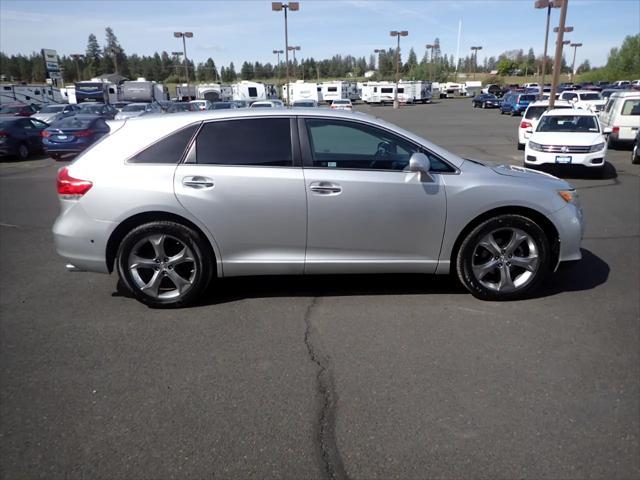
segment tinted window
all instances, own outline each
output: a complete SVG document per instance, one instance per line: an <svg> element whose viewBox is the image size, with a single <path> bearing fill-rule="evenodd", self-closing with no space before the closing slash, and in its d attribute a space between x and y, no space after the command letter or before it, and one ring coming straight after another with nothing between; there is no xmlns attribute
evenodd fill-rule
<svg viewBox="0 0 640 480"><path fill-rule="evenodd" d="M248 93L250 97L256 97L258 96L257 89L256 87L249 87L248 89Z"/></svg>
<svg viewBox="0 0 640 480"><path fill-rule="evenodd" d="M435 172L453 171L448 165L430 152L421 150L418 146L386 131L375 127L355 122L350 122L331 120L310 119L306 121L309 134L309 140L313 164L314 167L327 168L390 170L403 170L407 168L411 154L421 151L429 156L432 166L431 170Z"/></svg>
<svg viewBox="0 0 640 480"><path fill-rule="evenodd" d="M139 153L128 161L132 163L152 163L177 164L180 160L189 141L193 136L198 127L197 123L182 129L160 140L146 149Z"/></svg>
<svg viewBox="0 0 640 480"><path fill-rule="evenodd" d="M535 95L521 95L519 99L519 102L528 102L535 101L536 98Z"/></svg>
<svg viewBox="0 0 640 480"><path fill-rule="evenodd" d="M566 93L561 97L567 100L572 100L577 98L578 96L577 94L573 93Z"/></svg>
<svg viewBox="0 0 640 480"><path fill-rule="evenodd" d="M196 142L196 156L198 164L241 165L252 166L292 166L292 160L290 122L288 118L266 118L262 119L249 119L222 121L206 123L198 135Z"/></svg>
<svg viewBox="0 0 640 480"><path fill-rule="evenodd" d="M63 111L66 107L63 105L47 105L49 106L44 106L40 111L40 113L55 113Z"/></svg>
<svg viewBox="0 0 640 480"><path fill-rule="evenodd" d="M585 101L594 100L598 100L600 99L599 94L595 93L587 93L585 94L581 94L580 96L581 100L587 100Z"/></svg>

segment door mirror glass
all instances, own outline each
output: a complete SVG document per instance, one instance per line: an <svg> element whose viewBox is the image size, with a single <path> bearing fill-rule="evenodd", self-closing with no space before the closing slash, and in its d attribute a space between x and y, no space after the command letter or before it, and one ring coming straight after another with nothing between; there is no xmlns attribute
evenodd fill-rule
<svg viewBox="0 0 640 480"><path fill-rule="evenodd" d="M420 172L421 181L426 182L433 182L433 178L430 173L430 160L425 154L418 152L411 154L409 165L409 172Z"/></svg>
<svg viewBox="0 0 640 480"><path fill-rule="evenodd" d="M607 127L603 129L603 133L606 134L610 134L612 133L612 129L611 127Z"/></svg>

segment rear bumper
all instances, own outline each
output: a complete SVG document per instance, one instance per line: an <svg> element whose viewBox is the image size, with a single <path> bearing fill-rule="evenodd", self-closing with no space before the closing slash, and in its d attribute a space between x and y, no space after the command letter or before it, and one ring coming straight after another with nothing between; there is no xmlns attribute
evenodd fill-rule
<svg viewBox="0 0 640 480"><path fill-rule="evenodd" d="M54 241L57 252L67 263L71 264L78 270L89 271L103 273L109 273L106 261L106 242L116 225L112 222L100 221L89 217L80 204L73 200L61 200L62 210L53 226Z"/></svg>

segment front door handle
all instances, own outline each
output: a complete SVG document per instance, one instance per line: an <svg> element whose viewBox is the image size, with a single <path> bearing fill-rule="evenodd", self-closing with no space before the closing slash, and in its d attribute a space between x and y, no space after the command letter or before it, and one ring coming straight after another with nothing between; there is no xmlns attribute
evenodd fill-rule
<svg viewBox="0 0 640 480"><path fill-rule="evenodd" d="M198 189L210 188L214 187L214 183L212 179L206 177L198 176L192 176L188 177L183 177L182 184L186 187Z"/></svg>
<svg viewBox="0 0 640 480"><path fill-rule="evenodd" d="M335 184L328 182L315 182L311 183L309 188L312 192L323 195L339 194L342 190L340 185Z"/></svg>

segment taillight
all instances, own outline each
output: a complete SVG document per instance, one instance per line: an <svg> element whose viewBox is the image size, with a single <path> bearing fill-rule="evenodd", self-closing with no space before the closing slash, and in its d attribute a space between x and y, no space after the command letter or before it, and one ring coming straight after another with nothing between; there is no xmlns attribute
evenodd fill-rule
<svg viewBox="0 0 640 480"><path fill-rule="evenodd" d="M42 130L41 132L41 136L45 138L47 138L51 136L51 132L50 132L46 130Z"/></svg>
<svg viewBox="0 0 640 480"><path fill-rule="evenodd" d="M88 137L92 135L93 133L93 131L89 130L84 130L80 131L74 132L74 136L79 137Z"/></svg>
<svg viewBox="0 0 640 480"><path fill-rule="evenodd" d="M8 137L8 133L3 131L0 131L0 137Z"/></svg>
<svg viewBox="0 0 640 480"><path fill-rule="evenodd" d="M63 196L80 197L86 193L92 186L92 182L71 177L68 172L68 167L64 167L59 170L57 178L57 188L58 194Z"/></svg>
<svg viewBox="0 0 640 480"><path fill-rule="evenodd" d="M617 134L619 134L620 128L619 126L615 126L613 127L612 128L612 133Z"/></svg>
<svg viewBox="0 0 640 480"><path fill-rule="evenodd" d="M524 121L522 121L520 125L520 128L526 129L527 128L532 128L532 124L528 122Z"/></svg>

